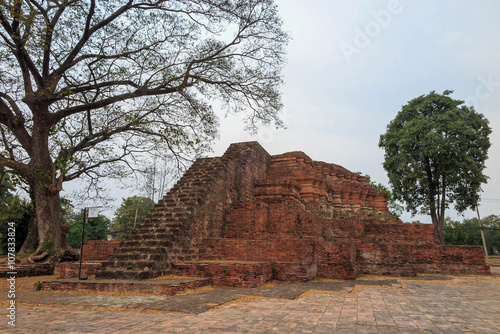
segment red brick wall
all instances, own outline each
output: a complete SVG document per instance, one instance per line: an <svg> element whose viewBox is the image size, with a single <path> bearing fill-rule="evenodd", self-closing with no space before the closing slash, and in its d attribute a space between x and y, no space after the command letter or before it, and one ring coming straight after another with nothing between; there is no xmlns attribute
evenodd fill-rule
<svg viewBox="0 0 500 334"><path fill-rule="evenodd" d="M475 264L484 264L485 261L482 247L478 246L451 246L429 245L395 244L363 244L357 246L358 254L358 261L361 263L394 263L435 263L439 264L452 263Z"/></svg>
<svg viewBox="0 0 500 334"><path fill-rule="evenodd" d="M230 263L226 262L220 263L212 263L208 262L196 263L187 263L174 264L171 273L191 276L211 277L213 285L222 286L247 287L256 287L272 279L273 275L273 265L266 263Z"/></svg>
<svg viewBox="0 0 500 334"><path fill-rule="evenodd" d="M436 244L437 241L434 230L434 225L430 224L404 224L399 222L397 223L382 224L376 223L370 224L366 224L364 229L365 229L366 236L374 241L411 241L412 243L425 244Z"/></svg>
<svg viewBox="0 0 500 334"><path fill-rule="evenodd" d="M206 253L203 256L204 259L213 259L217 260L221 259L228 260L252 261L273 262L293 262L297 263L306 262L312 262L313 258L313 245L298 239L284 240L280 239L258 240L240 239L205 239L203 247Z"/></svg>
<svg viewBox="0 0 500 334"><path fill-rule="evenodd" d="M437 245L431 246L414 246L411 253L413 262L420 263L453 263L476 264L485 264L484 252L482 246L441 246Z"/></svg>
<svg viewBox="0 0 500 334"><path fill-rule="evenodd" d="M74 278L79 276L80 270L80 262L63 262L57 264L56 268L57 272L57 278ZM81 276L90 276L95 275L96 271L100 270L102 267L101 263L82 263L81 268Z"/></svg>
<svg viewBox="0 0 500 334"><path fill-rule="evenodd" d="M113 254L115 250L119 247L121 241L112 241L102 240L98 241L94 240L90 240L88 241L84 241L83 250L83 255L82 262L89 261L103 261L107 260L109 256Z"/></svg>

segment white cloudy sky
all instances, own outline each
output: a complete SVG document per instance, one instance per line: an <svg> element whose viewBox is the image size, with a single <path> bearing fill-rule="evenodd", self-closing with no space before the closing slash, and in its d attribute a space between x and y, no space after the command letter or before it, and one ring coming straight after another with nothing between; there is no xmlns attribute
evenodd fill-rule
<svg viewBox="0 0 500 334"><path fill-rule="evenodd" d="M382 165L384 153L378 146L379 137L403 105L413 98L434 90L441 94L444 90L454 90L453 98L465 100L488 118L493 130L486 173L490 178L488 184L484 186L480 211L482 216L500 213L500 110L500 0L369 0L276 0L286 29L293 38L288 49L288 62L284 71L285 84L283 88L284 118L288 129L278 131L264 127L258 135L251 136L243 130L241 117L221 118L221 134L211 155L220 157L231 143L257 139L270 154L278 154L290 151L303 151L313 159L339 164L352 171L359 171L369 175L377 182L387 184L387 177ZM107 208L105 214L111 217L122 198L134 195L130 190L120 192L115 189L109 193L118 200ZM431 222L428 216L416 216L423 222ZM79 186L75 184L65 188L70 192ZM475 212L465 212L465 217L475 217ZM455 219L462 219L450 210L450 216ZM402 217L407 221L413 220L408 213Z"/></svg>
<svg viewBox="0 0 500 334"><path fill-rule="evenodd" d="M244 132L238 118L221 119L221 137L214 147L213 155L221 155L231 142L258 140L270 154L277 154L292 151L303 151L313 159L339 164L352 171L359 171L371 175L375 181L387 184L387 177L382 165L384 153L378 146L379 137L403 105L411 99L434 90L440 93L447 89L454 90L453 98L465 100L488 118L493 130L486 173L490 178L488 184L484 186L480 211L481 215L500 214L500 149L500 0L448 0L398 1L376 0L365 1L301 0L276 0L286 29L290 32L293 39L289 45L283 92L284 111L287 130L264 129L255 137ZM413 218L423 221L431 221L427 216ZM475 212L466 212L465 217L475 217ZM461 219L453 212L449 213L452 218ZM404 219L411 220L411 215L404 215ZM360 31L368 36L362 39Z"/></svg>

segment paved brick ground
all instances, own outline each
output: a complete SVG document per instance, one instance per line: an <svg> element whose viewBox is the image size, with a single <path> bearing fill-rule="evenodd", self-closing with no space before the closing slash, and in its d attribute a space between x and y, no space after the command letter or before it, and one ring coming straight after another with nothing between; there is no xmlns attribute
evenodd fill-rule
<svg viewBox="0 0 500 334"><path fill-rule="evenodd" d="M329 292L311 292L303 294L295 299L259 297L254 299L246 297L246 301L229 303L197 314L156 311L141 312L140 301L134 311L110 311L103 308L81 307L76 301L72 307L36 306L19 306L17 310L16 328L8 326L6 317L2 316L0 332L15 333L168 333L371 333L500 333L500 280L496 278L461 278L457 280L404 280L402 286L383 284L377 287L359 285L349 291L336 288ZM166 304L170 297L161 297ZM95 300L95 304L99 304L100 297ZM133 297L127 297L133 305Z"/></svg>

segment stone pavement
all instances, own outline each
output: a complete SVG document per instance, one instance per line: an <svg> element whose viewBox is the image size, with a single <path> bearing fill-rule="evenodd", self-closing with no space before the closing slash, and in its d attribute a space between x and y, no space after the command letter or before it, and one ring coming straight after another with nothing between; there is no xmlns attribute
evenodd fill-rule
<svg viewBox="0 0 500 334"><path fill-rule="evenodd" d="M16 327L7 325L6 294L3 289L1 298L4 317L0 324L0 332L5 333L181 333L500 333L500 279L496 277L470 277L424 276L417 279L402 278L362 278L356 281L321 281L302 284L277 284L258 289L239 289L217 288L210 290L201 290L196 294L175 297L94 295L23 291L17 300ZM170 304L187 313L165 311ZM193 308L196 302L204 306L199 309ZM207 302L217 307L208 309ZM233 301L224 304L228 299Z"/></svg>

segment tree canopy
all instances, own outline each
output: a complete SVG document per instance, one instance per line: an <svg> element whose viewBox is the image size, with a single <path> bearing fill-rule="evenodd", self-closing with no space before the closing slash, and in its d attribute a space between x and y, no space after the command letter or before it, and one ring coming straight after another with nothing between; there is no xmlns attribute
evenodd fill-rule
<svg viewBox="0 0 500 334"><path fill-rule="evenodd" d="M420 96L408 102L390 123L385 134L381 135L379 146L385 149L385 160L383 165L388 174L395 198L406 204L406 209L414 214L419 213L430 214L439 240L443 243L443 224L446 210L452 203L458 212L477 206L480 197L481 185L487 181L487 177L483 172L490 144L489 135L491 131L486 118L471 107L465 106L463 101L450 98L451 91L446 91L442 94L438 94L433 91L428 94Z"/></svg>
<svg viewBox="0 0 500 334"><path fill-rule="evenodd" d="M281 21L272 0L142 0L89 1L72 0L50 1L0 1L0 159L0 165L19 175L30 187L34 204L40 244L51 241L59 250L67 247L62 224L59 193L65 181L87 176L96 185L96 178L108 176L121 177L126 167L131 169L140 154L160 150L179 159L206 150L217 134L217 116L212 107L213 103L229 112L245 112L247 127L252 130L260 122L281 124L278 113L282 107L279 89L282 83L281 71L289 36L281 29Z"/></svg>
<svg viewBox="0 0 500 334"><path fill-rule="evenodd" d="M126 236L130 234L132 228L142 221L147 214L154 208L155 203L151 199L143 197L133 196L125 199L124 198L122 203L115 213L115 217L111 226L111 231L114 239L119 240L125 240Z"/></svg>

